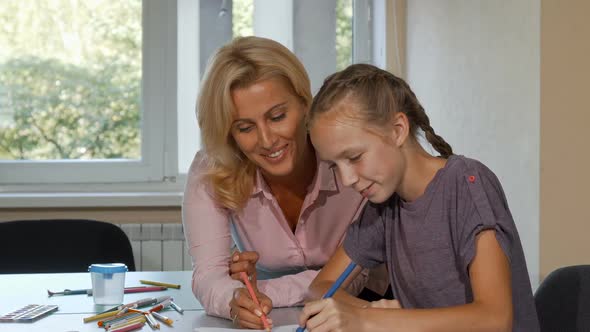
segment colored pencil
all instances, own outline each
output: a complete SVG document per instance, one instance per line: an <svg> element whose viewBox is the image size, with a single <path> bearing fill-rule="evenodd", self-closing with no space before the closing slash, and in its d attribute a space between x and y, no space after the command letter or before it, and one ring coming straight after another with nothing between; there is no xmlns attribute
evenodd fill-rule
<svg viewBox="0 0 590 332"><path fill-rule="evenodd" d="M252 286L250 282L246 273L242 271L240 275L242 279L245 284L250 295L255 304L261 307L260 302L259 302ZM266 331L271 331L271 329L266 316L263 311L261 317L264 326Z"/></svg>
<svg viewBox="0 0 590 332"><path fill-rule="evenodd" d="M145 321L143 322L137 322L132 324L109 330L109 332L124 332L131 331L135 330L140 329L145 325Z"/></svg>
<svg viewBox="0 0 590 332"><path fill-rule="evenodd" d="M125 294L130 293L148 292L161 291L167 290L167 287L161 286L156 286L152 287L135 287L123 290Z"/></svg>
<svg viewBox="0 0 590 332"><path fill-rule="evenodd" d="M183 314L184 310L175 303L172 300L169 305L176 311L181 314Z"/></svg>
<svg viewBox="0 0 590 332"><path fill-rule="evenodd" d="M157 305L148 310L148 312L154 312L159 311L167 307L172 303L172 299L168 299L166 300L161 302Z"/></svg>
<svg viewBox="0 0 590 332"><path fill-rule="evenodd" d="M116 328L117 327L123 325L128 325L131 321L135 322L136 320L139 321L144 317L142 313L133 313L133 315L126 316L119 319L113 320L109 322L104 323L102 327L106 329Z"/></svg>
<svg viewBox="0 0 590 332"><path fill-rule="evenodd" d="M161 282L145 280L140 280L139 282L142 284L152 285L157 286L161 286L165 287L170 288L180 289L181 285Z"/></svg>
<svg viewBox="0 0 590 332"><path fill-rule="evenodd" d="M142 313L139 313L129 312L119 316L113 316L106 319L102 320L97 323L99 327L104 327L109 326L115 324L115 323L123 320L128 319L142 315Z"/></svg>
<svg viewBox="0 0 590 332"><path fill-rule="evenodd" d="M173 324L173 320L163 315L158 313L159 312L152 312L151 314L157 319L161 321L169 326L172 326Z"/></svg>
<svg viewBox="0 0 590 332"><path fill-rule="evenodd" d="M109 325L105 325L108 330L118 329L119 328L130 325L140 322L145 323L146 319L144 315L139 315L141 316L131 318Z"/></svg>
<svg viewBox="0 0 590 332"><path fill-rule="evenodd" d="M156 320L151 313L148 313L144 315L149 326L153 329L160 329L160 325Z"/></svg>
<svg viewBox="0 0 590 332"><path fill-rule="evenodd" d="M124 287L124 294L132 293L145 292L162 291L167 289L169 287L163 286L156 286L152 287L144 286L139 286L135 287ZM85 294L92 297L92 289L82 289L74 290L66 289L61 292L53 292L47 289L48 297L51 297L56 295L60 295L64 296L71 295Z"/></svg>
<svg viewBox="0 0 590 332"><path fill-rule="evenodd" d="M355 262L351 262L348 266L337 279L332 285L322 298L322 299L331 298L354 269L356 266ZM299 332L304 332L306 328L302 327L298 327L296 331Z"/></svg>
<svg viewBox="0 0 590 332"><path fill-rule="evenodd" d="M85 323L96 320L101 320L101 319L110 317L116 315L118 311L109 311L111 312L106 312L99 314L83 318L84 323Z"/></svg>

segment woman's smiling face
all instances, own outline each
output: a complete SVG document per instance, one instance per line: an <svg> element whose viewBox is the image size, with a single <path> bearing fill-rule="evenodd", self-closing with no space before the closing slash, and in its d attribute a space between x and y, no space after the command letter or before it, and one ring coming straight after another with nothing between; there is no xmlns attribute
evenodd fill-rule
<svg viewBox="0 0 590 332"><path fill-rule="evenodd" d="M232 92L232 97L235 108L235 114L231 129L231 134L242 153L267 175L278 177L287 176L295 170L297 162L303 159L307 145L307 134L304 122L306 108L302 101L292 90L286 80L279 78L271 78L262 81L258 81L245 87L235 88Z"/></svg>

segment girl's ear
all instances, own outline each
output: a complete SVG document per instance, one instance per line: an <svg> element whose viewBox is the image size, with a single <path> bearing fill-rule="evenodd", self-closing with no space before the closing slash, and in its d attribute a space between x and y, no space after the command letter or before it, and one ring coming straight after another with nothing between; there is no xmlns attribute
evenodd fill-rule
<svg viewBox="0 0 590 332"><path fill-rule="evenodd" d="M391 123L391 135L392 140L397 147L401 147L406 141L409 135L410 131L410 126L408 117L402 112L397 112L392 116Z"/></svg>

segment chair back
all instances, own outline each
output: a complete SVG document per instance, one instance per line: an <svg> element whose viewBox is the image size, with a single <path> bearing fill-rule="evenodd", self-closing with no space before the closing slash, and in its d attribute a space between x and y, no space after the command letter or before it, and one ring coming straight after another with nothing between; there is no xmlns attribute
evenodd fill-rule
<svg viewBox="0 0 590 332"><path fill-rule="evenodd" d="M135 265L130 241L120 227L110 223L91 220L22 220L18 221L0 222L0 274L19 273L50 273L73 272L86 272L90 264L97 263L125 263L130 271L135 271Z"/></svg>
<svg viewBox="0 0 590 332"><path fill-rule="evenodd" d="M551 331L590 331L590 265L579 265L560 268L550 273L543 281L535 293L535 302L538 316L542 332Z"/></svg>

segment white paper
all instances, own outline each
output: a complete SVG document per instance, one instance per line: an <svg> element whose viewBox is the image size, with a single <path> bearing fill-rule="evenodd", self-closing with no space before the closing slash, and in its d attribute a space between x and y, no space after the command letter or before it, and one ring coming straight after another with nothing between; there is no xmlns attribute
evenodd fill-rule
<svg viewBox="0 0 590 332"><path fill-rule="evenodd" d="M194 328L194 332L231 332L240 331L261 332L265 332L265 330L240 329L223 328L207 327L197 327L199 328ZM273 327L271 332L296 332L298 325L285 325L283 326Z"/></svg>

